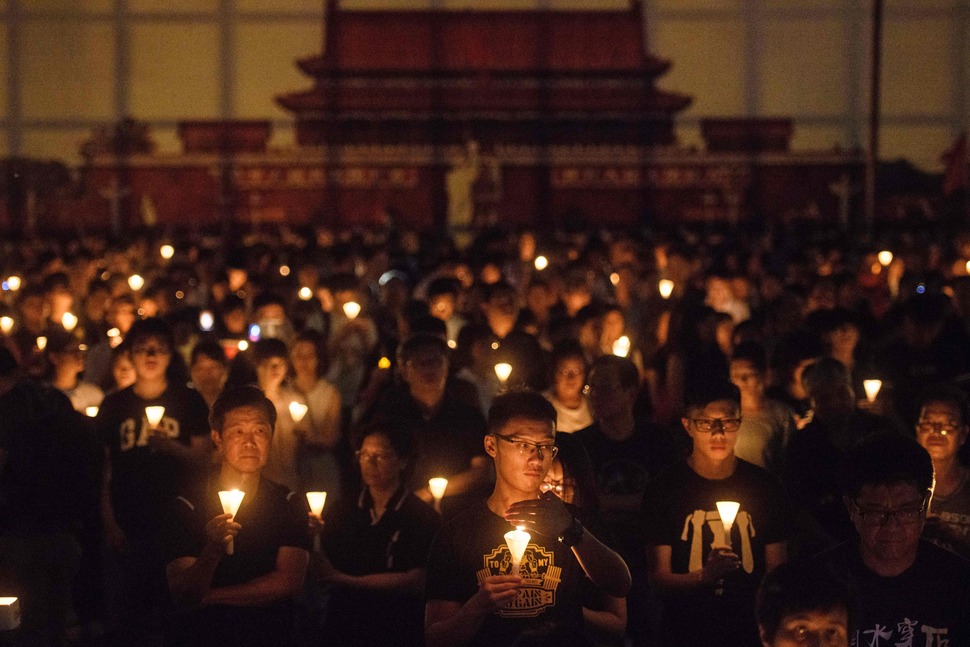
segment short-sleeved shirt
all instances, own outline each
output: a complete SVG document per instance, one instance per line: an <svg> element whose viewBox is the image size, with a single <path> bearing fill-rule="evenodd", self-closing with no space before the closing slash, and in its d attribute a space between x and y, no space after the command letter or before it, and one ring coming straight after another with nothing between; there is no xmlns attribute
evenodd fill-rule
<svg viewBox="0 0 970 647"><path fill-rule="evenodd" d="M520 575L524 580L524 585L514 602L486 617L480 629L469 644L473 647L500 647L512 645L521 634L534 631L554 636L557 645L570 646L586 645L583 633L582 600L592 586L572 552L555 539L533 534L521 562ZM463 604L476 594L482 580L488 576L512 574L511 556L503 534L514 529L506 520L494 514L483 501L466 509L442 527L435 539L429 556L426 594L427 600L445 600Z"/></svg>
<svg viewBox="0 0 970 647"><path fill-rule="evenodd" d="M964 479L957 489L944 498L935 493L930 504L930 512L938 517L951 530L965 540L970 541L970 479ZM925 538L940 546L961 554L966 557L966 548L956 546L938 533L933 533L928 530L923 534Z"/></svg>
<svg viewBox="0 0 970 647"><path fill-rule="evenodd" d="M321 537L323 550L338 571L355 576L383 573L401 573L426 566L431 542L440 525L438 513L403 487L391 497L383 514L375 519L373 515L372 500L366 489L357 497L342 500L326 514L326 523ZM364 647L391 645L422 647L424 643L423 598L420 594L345 589L332 596L328 605L325 635L331 644L352 644Z"/></svg>
<svg viewBox="0 0 970 647"><path fill-rule="evenodd" d="M212 589L245 583L275 571L279 549L284 546L308 550L307 517L308 507L304 498L267 479L261 479L256 494L245 496L234 519L242 526L234 540L233 554L221 557L211 582ZM240 640L247 645L285 644L292 629L293 604L291 600L282 600L257 607L211 606L189 612L176 623L181 627L179 640L192 644L241 644L236 642L219 642L225 640ZM174 513L168 515L164 538L166 563L182 557L199 557L206 543L205 525L213 518L223 512L214 480L210 479L202 487L194 488L174 499Z"/></svg>
<svg viewBox="0 0 970 647"><path fill-rule="evenodd" d="M838 579L845 582L857 604L850 628L850 647L907 645L936 647L970 645L970 562L921 539L914 565L896 577L881 577L866 567L854 542L847 542L816 556L814 560Z"/></svg>
<svg viewBox="0 0 970 647"><path fill-rule="evenodd" d="M741 560L741 568L716 586L704 587L665 601L662 624L665 646L757 645L758 635L753 611L755 592L765 572L765 546L787 540L790 533L789 510L779 480L763 469L739 459L733 474L725 479L711 480L700 476L684 461L663 474L648 487L643 501L643 530L648 546L671 546L671 572L682 574L701 570L713 545L723 545L725 541L724 529L716 505L716 501L735 501L741 504L731 532L731 545Z"/></svg>
<svg viewBox="0 0 970 647"><path fill-rule="evenodd" d="M126 532L138 539L154 540L160 528L159 521L170 508L179 488L198 476L194 468L165 453L153 451L147 443L151 430L145 411L146 406L165 406L164 414L157 429L180 444L189 445L192 438L209 435L208 408L203 398L195 390L179 385L170 385L158 398L142 399L130 387L109 395L103 401L96 420L96 426L109 452L112 473L111 488L112 503L117 521Z"/></svg>

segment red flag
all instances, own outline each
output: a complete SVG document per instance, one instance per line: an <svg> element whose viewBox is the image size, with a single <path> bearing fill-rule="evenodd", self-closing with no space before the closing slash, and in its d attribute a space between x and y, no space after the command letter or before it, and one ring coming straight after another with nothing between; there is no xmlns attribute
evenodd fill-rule
<svg viewBox="0 0 970 647"><path fill-rule="evenodd" d="M967 189L967 136L964 131L959 137L952 148L941 156L941 160L946 164L943 187L943 195L948 196L962 189Z"/></svg>

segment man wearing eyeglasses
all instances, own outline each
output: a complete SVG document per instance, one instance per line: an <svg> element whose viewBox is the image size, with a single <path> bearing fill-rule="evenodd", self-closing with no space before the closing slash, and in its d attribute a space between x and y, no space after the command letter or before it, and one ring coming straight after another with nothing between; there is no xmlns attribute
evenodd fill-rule
<svg viewBox="0 0 970 647"><path fill-rule="evenodd" d="M496 478L494 489L488 499L468 508L442 527L430 550L426 591L425 630L428 647L495 646L518 644L527 637L563 646L586 645L581 608L592 586L613 597L624 597L630 586L630 573L622 559L583 527L557 496L539 490L556 453L555 440L556 409L539 393L516 390L496 398L490 410L484 448L494 463ZM521 559L519 574L515 574L505 534L519 526L531 535Z"/></svg>
<svg viewBox="0 0 970 647"><path fill-rule="evenodd" d="M672 466L651 483L643 498L643 523L651 581L663 600L660 644L669 647L739 647L760 644L753 610L756 590L763 575L786 560L790 520L780 481L766 470L735 457L734 450L740 426L740 392L735 385L721 380L689 393L682 425L694 444L688 459ZM726 527L717 502L735 502L739 504L733 523Z"/></svg>
<svg viewBox="0 0 970 647"><path fill-rule="evenodd" d="M915 441L900 435L881 433L870 436L848 451L843 462L844 495L843 502L859 537L820 554L815 558L818 564L847 584L857 599L857 608L850 626L850 645L860 647L867 645L912 645L940 647L970 644L970 563L920 538L933 489L933 466L929 454Z"/></svg>

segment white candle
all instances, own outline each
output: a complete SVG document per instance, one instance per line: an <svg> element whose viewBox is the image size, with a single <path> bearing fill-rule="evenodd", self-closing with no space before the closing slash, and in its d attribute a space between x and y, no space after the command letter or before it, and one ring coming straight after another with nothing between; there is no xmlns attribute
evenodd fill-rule
<svg viewBox="0 0 970 647"><path fill-rule="evenodd" d="M99 406L89 406L85 408L85 414L89 417L96 417L99 411Z"/></svg>
<svg viewBox="0 0 970 647"><path fill-rule="evenodd" d="M14 321L12 317L4 316L0 318L0 331L5 334L10 333L14 325Z"/></svg>
<svg viewBox="0 0 970 647"><path fill-rule="evenodd" d="M230 521L232 521L239 509L245 493L237 489L227 491L219 491L218 493L222 507L224 512L231 515ZM234 551L234 544L231 539L227 546L226 551L227 555L232 555Z"/></svg>
<svg viewBox="0 0 970 647"><path fill-rule="evenodd" d="M509 549L512 561L512 575L518 576L520 572L520 566L522 558L532 536L524 530L524 526L519 526L514 530L507 532L504 536Z"/></svg>
<svg viewBox="0 0 970 647"><path fill-rule="evenodd" d="M306 404L294 401L289 404L289 412L294 422L299 423L304 417L308 411L308 407Z"/></svg>
<svg viewBox="0 0 970 647"><path fill-rule="evenodd" d="M160 247L160 255L164 260L169 260L174 257L175 250L173 246L169 244L165 244Z"/></svg>
<svg viewBox="0 0 970 647"><path fill-rule="evenodd" d="M128 282L129 286L133 291L137 291L141 290L145 283L145 281L143 277L137 274L134 274L129 277Z"/></svg>
<svg viewBox="0 0 970 647"><path fill-rule="evenodd" d="M39 350L43 351L46 347L48 340L46 336L38 336L36 339L36 344Z"/></svg>
<svg viewBox="0 0 970 647"><path fill-rule="evenodd" d="M510 364L502 362L504 363L499 363L494 366L495 373L502 384L504 385L508 380L512 371L512 367Z"/></svg>
<svg viewBox="0 0 970 647"><path fill-rule="evenodd" d="M545 270L548 266L548 259L544 256L540 255L535 258L534 263L536 269L540 271Z"/></svg>
<svg viewBox="0 0 970 647"><path fill-rule="evenodd" d="M155 429L163 418L165 411L165 406L149 406L145 408L146 417L151 428Z"/></svg>
<svg viewBox="0 0 970 647"><path fill-rule="evenodd" d="M870 403L875 401L882 386L882 381L878 379L869 379L863 381L863 384L867 399Z"/></svg>
<svg viewBox="0 0 970 647"><path fill-rule="evenodd" d="M313 294L312 289L306 286L304 286L299 289L298 294L299 298L304 301L308 301L312 298Z"/></svg>
<svg viewBox="0 0 970 647"><path fill-rule="evenodd" d="M16 597L0 597L0 631L7 631L17 629L20 625L20 616L19 599Z"/></svg>
<svg viewBox="0 0 970 647"><path fill-rule="evenodd" d="M342 306L344 312L348 319L353 320L358 316L361 310L361 306L357 302L349 301Z"/></svg>
<svg viewBox="0 0 970 647"><path fill-rule="evenodd" d="M327 493L323 491L313 491L305 493L307 498L311 513L322 521L322 511L324 507ZM313 537L313 551L318 552L322 550L320 534L316 532Z"/></svg>
<svg viewBox="0 0 970 647"><path fill-rule="evenodd" d="M661 295L663 299L668 299L672 294L674 287L674 281L667 279L663 279L659 281L658 288Z"/></svg>
<svg viewBox="0 0 970 647"><path fill-rule="evenodd" d="M435 509L440 512L440 504L448 485L448 479L441 477L436 477L428 480L429 489L433 497Z"/></svg>
<svg viewBox="0 0 970 647"><path fill-rule="evenodd" d="M885 267L890 265L892 263L894 256L892 252L888 250L883 250L878 253L877 257L880 264Z"/></svg>
<svg viewBox="0 0 970 647"><path fill-rule="evenodd" d="M70 332L74 330L78 323L78 317L70 312L65 312L62 317L61 323L63 327L66 331Z"/></svg>
<svg viewBox="0 0 970 647"><path fill-rule="evenodd" d="M740 507L740 503L731 501L717 501L716 506L724 529L726 545L731 546L731 539L730 532Z"/></svg>
<svg viewBox="0 0 970 647"><path fill-rule="evenodd" d="M628 336L624 335L615 341L612 346L612 351L614 355L621 357L627 357L631 347L631 343Z"/></svg>

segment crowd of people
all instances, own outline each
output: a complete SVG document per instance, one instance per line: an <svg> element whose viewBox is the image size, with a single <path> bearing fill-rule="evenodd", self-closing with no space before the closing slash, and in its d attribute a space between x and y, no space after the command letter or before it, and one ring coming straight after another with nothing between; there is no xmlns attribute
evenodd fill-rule
<svg viewBox="0 0 970 647"><path fill-rule="evenodd" d="M970 378L970 237L899 228L859 242L822 227L780 225L764 230L699 227L637 232L480 232L462 249L450 238L397 231L274 230L225 239L140 232L121 242L92 237L3 242L0 271L0 595L20 598L20 628L0 634L0 644L51 645L273 644L754 646L803 644L846 645L970 645L970 506L967 383ZM327 492L322 516L309 511L306 492ZM223 509L218 492L243 491L237 511ZM530 535L518 558L506 533L517 530Z"/></svg>

